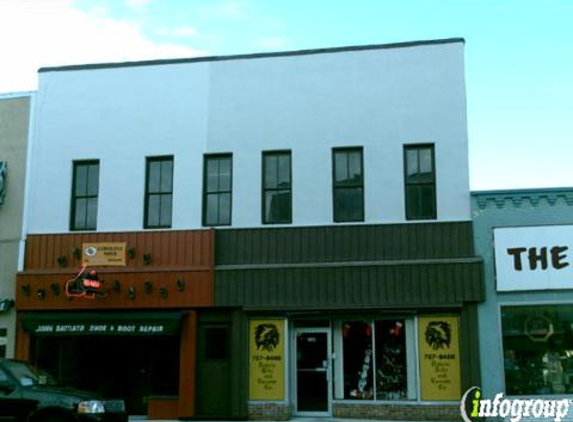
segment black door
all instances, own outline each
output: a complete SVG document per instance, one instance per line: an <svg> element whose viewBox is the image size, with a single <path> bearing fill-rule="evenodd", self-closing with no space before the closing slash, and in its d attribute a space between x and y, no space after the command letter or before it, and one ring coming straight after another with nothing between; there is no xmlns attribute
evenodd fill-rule
<svg viewBox="0 0 573 422"><path fill-rule="evenodd" d="M196 411L198 416L215 417L223 417L231 414L231 363L230 352L231 326L230 322L207 322L198 324L197 364Z"/></svg>
<svg viewBox="0 0 573 422"><path fill-rule="evenodd" d="M328 331L324 330L310 329L300 329L296 334L296 383L297 413L301 414L310 413L318 413L325 414L329 412L330 408L330 395L329 358Z"/></svg>

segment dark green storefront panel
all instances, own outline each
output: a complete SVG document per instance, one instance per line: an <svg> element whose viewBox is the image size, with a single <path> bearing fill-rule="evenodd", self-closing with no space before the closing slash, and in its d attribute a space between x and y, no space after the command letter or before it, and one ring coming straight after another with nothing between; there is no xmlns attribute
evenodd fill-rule
<svg viewBox="0 0 573 422"><path fill-rule="evenodd" d="M199 312L197 340L197 377L196 400L196 416L208 419L243 419L247 417L248 409L247 405L248 401L248 328L246 315L239 310L224 310L218 311L207 310Z"/></svg>
<svg viewBox="0 0 573 422"><path fill-rule="evenodd" d="M32 335L45 336L103 335L108 336L132 336L177 335L181 325L182 312L103 312L30 312L22 314L21 321L23 328Z"/></svg>
<svg viewBox="0 0 573 422"><path fill-rule="evenodd" d="M471 222L432 222L428 223L300 227L241 229L221 229L216 231L216 266L227 265L246 265L298 263L405 260L457 259L474 257L473 236L473 227Z"/></svg>
<svg viewBox="0 0 573 422"><path fill-rule="evenodd" d="M242 306L246 308L259 309L289 308L296 309L349 309L363 307L406 307L410 308L425 307L458 306L466 302L484 301L483 269L481 259L473 262L396 265L363 265L327 267L291 267L285 266L274 268L216 270L215 279L215 302L217 306Z"/></svg>

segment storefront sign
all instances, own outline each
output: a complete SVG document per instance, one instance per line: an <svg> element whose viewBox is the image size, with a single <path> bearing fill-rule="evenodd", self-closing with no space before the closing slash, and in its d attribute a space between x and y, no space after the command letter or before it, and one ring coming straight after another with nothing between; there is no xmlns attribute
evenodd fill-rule
<svg viewBox="0 0 573 422"><path fill-rule="evenodd" d="M82 264L89 266L126 266L126 243L82 243Z"/></svg>
<svg viewBox="0 0 573 422"><path fill-rule="evenodd" d="M181 313L160 313L156 312L142 313L127 313L123 314L102 312L104 313L32 313L24 314L22 318L23 328L32 335L44 336L103 335L109 336L117 335L122 336L129 335L145 336L152 335L175 335L180 331Z"/></svg>
<svg viewBox="0 0 573 422"><path fill-rule="evenodd" d="M249 371L249 396L250 400L285 400L284 380L285 362L284 364L285 347L284 326L286 321L277 319L275 320L251 320L249 327L250 356Z"/></svg>
<svg viewBox="0 0 573 422"><path fill-rule="evenodd" d="M460 367L458 326L458 317L454 316L419 317L420 370L421 400L459 400L461 396Z"/></svg>
<svg viewBox="0 0 573 422"><path fill-rule="evenodd" d="M573 248L573 226L531 226L533 227L494 228L495 262L498 291L538 290L557 289L573 289L573 254L571 248Z"/></svg>

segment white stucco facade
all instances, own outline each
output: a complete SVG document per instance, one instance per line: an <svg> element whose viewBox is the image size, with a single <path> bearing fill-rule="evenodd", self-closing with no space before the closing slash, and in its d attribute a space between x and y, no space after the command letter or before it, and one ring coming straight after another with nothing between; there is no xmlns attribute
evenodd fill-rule
<svg viewBox="0 0 573 422"><path fill-rule="evenodd" d="M0 206L0 357L14 357L16 330L15 331L16 311L13 307L15 296L16 274L19 268L19 262L23 257L24 231L23 227L26 177L28 168L27 159L30 109L33 103L34 93L27 92L0 94L0 161L6 163L7 170L3 185L5 189L5 200ZM12 305L6 306L9 301Z"/></svg>
<svg viewBox="0 0 573 422"><path fill-rule="evenodd" d="M466 103L462 39L443 42L314 52L310 54L274 55L130 65L47 69L41 71L35 114L35 146L33 150L28 233L61 233L69 230L73 160L100 159L100 169L97 231L142 230L143 223L146 156L174 155L172 229L201 228L203 155L207 153L233 153L232 227L261 227L261 151L292 150L292 225L332 225L332 147L363 146L364 156L365 224L405 223L403 148L404 144L434 143L437 187L437 221L470 220Z"/></svg>

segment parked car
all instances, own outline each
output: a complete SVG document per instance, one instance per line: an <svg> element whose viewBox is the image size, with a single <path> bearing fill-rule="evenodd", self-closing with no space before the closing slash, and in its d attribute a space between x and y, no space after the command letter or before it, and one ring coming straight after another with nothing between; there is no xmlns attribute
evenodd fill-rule
<svg viewBox="0 0 573 422"><path fill-rule="evenodd" d="M59 386L48 376L39 372L25 362L11 359L0 359L0 420L15 422L124 422L128 420L123 400L104 400L95 394Z"/></svg>

